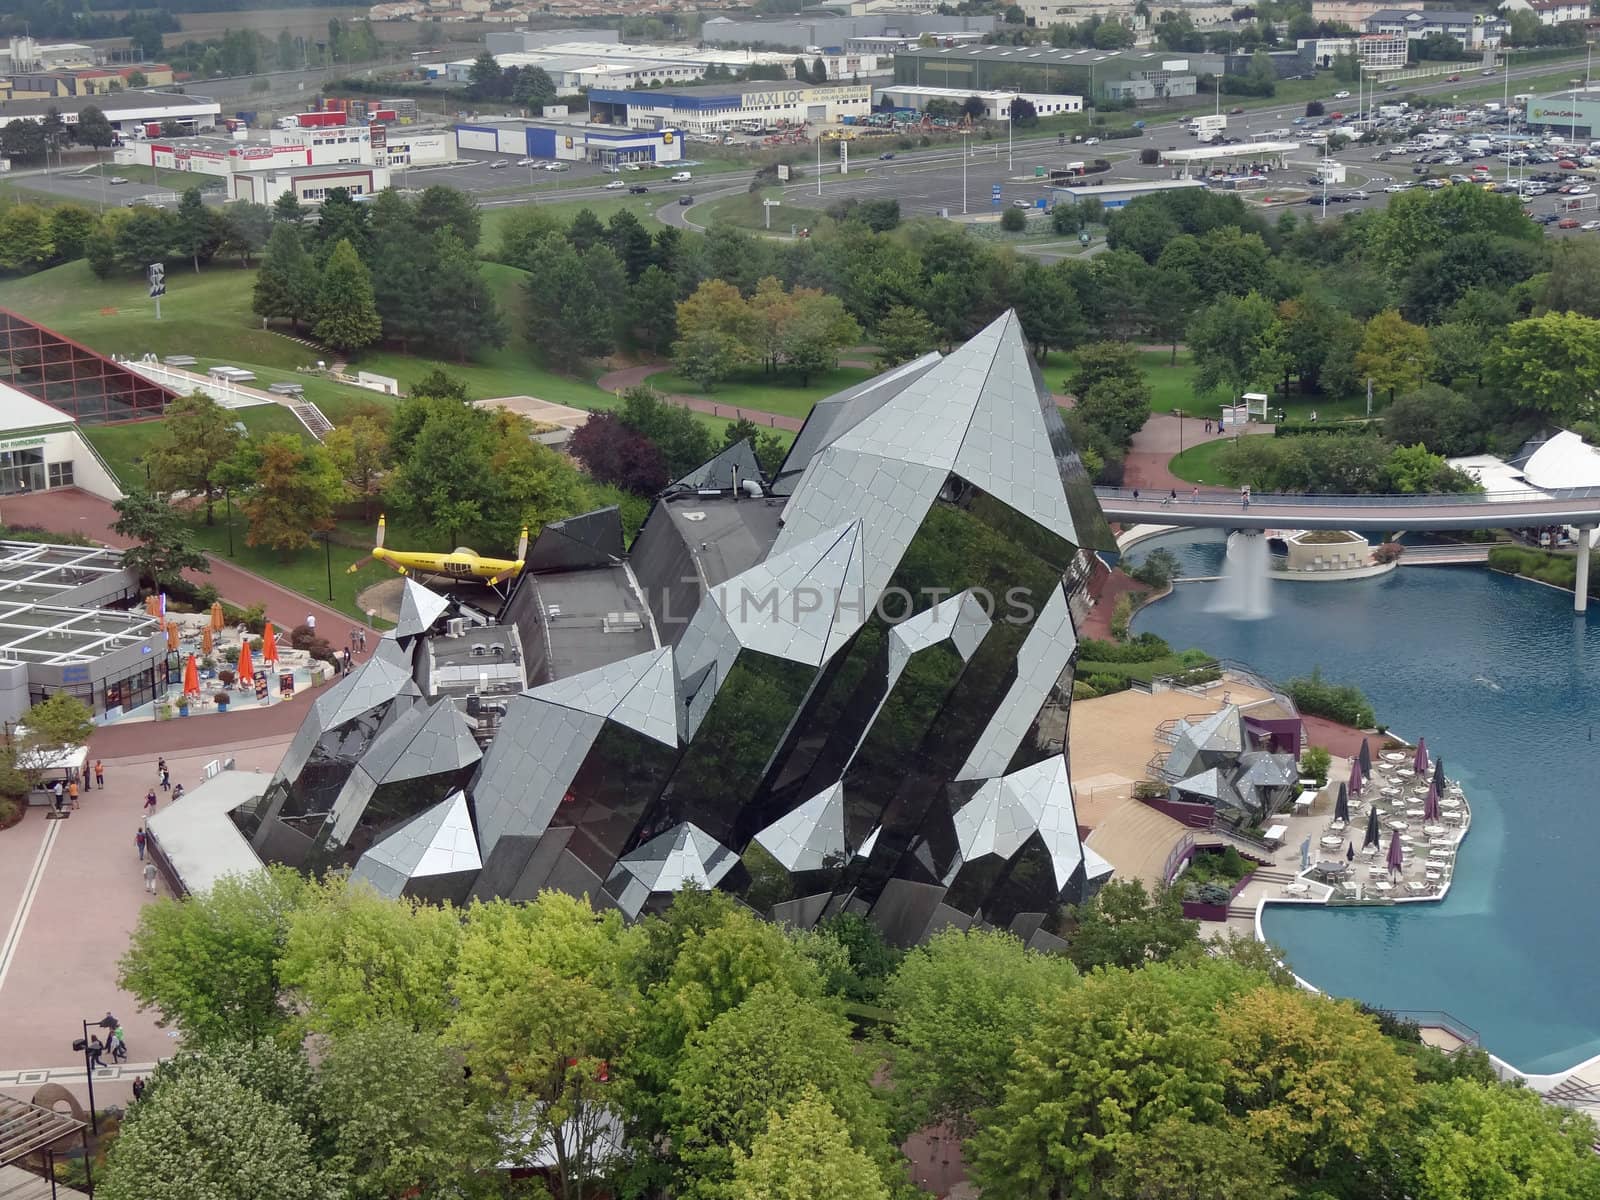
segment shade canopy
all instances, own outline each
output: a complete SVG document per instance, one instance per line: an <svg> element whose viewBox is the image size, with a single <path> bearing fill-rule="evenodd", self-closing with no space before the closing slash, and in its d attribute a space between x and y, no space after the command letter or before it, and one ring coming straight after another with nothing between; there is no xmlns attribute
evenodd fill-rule
<svg viewBox="0 0 1600 1200"><path fill-rule="evenodd" d="M1341 783L1338 790L1334 815L1336 820L1348 822L1349 818L1349 805L1348 792L1345 784Z"/></svg>
<svg viewBox="0 0 1600 1200"><path fill-rule="evenodd" d="M254 682L254 671L249 641L245 640L241 644L241 649L239 657L237 671L238 679L241 684L250 684Z"/></svg>
<svg viewBox="0 0 1600 1200"><path fill-rule="evenodd" d="M261 655L263 663L277 663L278 657L274 627L270 621L265 622Z"/></svg>
<svg viewBox="0 0 1600 1200"><path fill-rule="evenodd" d="M1372 808L1369 812L1367 827L1363 843L1363 848L1369 847L1377 847L1381 845L1381 836L1376 808Z"/></svg>
<svg viewBox="0 0 1600 1200"><path fill-rule="evenodd" d="M183 691L185 695L199 694L200 690L197 661L195 655L189 654L186 659L183 671Z"/></svg>
<svg viewBox="0 0 1600 1200"><path fill-rule="evenodd" d="M1425 773L1429 766L1429 758L1424 738L1419 737L1414 760L1414 769L1418 775Z"/></svg>
<svg viewBox="0 0 1600 1200"><path fill-rule="evenodd" d="M1358 757L1352 763L1348 786L1349 793L1359 795L1366 782L1364 770Z"/></svg>
<svg viewBox="0 0 1600 1200"><path fill-rule="evenodd" d="M1370 775L1372 770L1372 762L1370 750L1367 742L1364 737L1361 742L1357 758L1364 774Z"/></svg>
<svg viewBox="0 0 1600 1200"><path fill-rule="evenodd" d="M1434 765L1433 786L1442 794L1446 788L1447 784L1443 769L1443 762L1442 757L1435 759Z"/></svg>
<svg viewBox="0 0 1600 1200"><path fill-rule="evenodd" d="M211 627L215 630L221 630L225 625L225 620L222 606L220 601L215 601L212 605L210 611L210 621Z"/></svg>
<svg viewBox="0 0 1600 1200"><path fill-rule="evenodd" d="M1399 832L1395 830L1392 834L1387 856L1388 867L1399 869L1403 864L1403 856L1404 852Z"/></svg>
<svg viewBox="0 0 1600 1200"><path fill-rule="evenodd" d="M1431 822L1439 820L1439 798L1438 789L1436 783L1430 783L1424 806L1424 819Z"/></svg>

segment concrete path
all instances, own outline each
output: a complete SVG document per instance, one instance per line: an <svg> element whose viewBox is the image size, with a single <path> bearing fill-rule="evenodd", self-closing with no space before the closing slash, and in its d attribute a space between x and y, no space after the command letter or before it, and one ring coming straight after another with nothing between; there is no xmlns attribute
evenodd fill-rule
<svg viewBox="0 0 1600 1200"><path fill-rule="evenodd" d="M89 1193L58 1183L53 1188L49 1181L17 1166L0 1166L0 1200L89 1200Z"/></svg>
<svg viewBox="0 0 1600 1200"><path fill-rule="evenodd" d="M760 426L798 432L804 419L720 403L705 397L680 394L663 394L663 400L699 412L728 419L748 419ZM670 370L668 363L624 368L601 375L596 382L599 387L614 394L646 382L651 376Z"/></svg>
<svg viewBox="0 0 1600 1200"><path fill-rule="evenodd" d="M1223 435L1216 432L1206 435L1203 420L1179 418L1167 413L1152 414L1134 438L1124 463L1124 487L1163 491L1177 489L1181 497L1187 497L1195 485L1178 478L1168 470L1168 462L1182 449L1189 449L1203 442L1216 440ZM1252 424L1247 427L1249 435L1272 435L1275 426L1263 424Z"/></svg>

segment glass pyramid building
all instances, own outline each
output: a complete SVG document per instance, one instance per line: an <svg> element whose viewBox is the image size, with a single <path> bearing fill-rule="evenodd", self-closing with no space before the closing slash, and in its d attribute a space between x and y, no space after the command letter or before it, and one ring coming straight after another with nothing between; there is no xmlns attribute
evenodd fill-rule
<svg viewBox="0 0 1600 1200"><path fill-rule="evenodd" d="M373 658L318 699L266 794L232 814L260 857L314 869L344 865L391 895L531 897L545 887L568 890L637 917L688 883L729 890L762 914L804 927L842 910L869 914L893 940L912 944L940 928L985 923L1032 937L1056 905L1085 899L1111 872L1079 839L1064 751L1076 637L1091 549L1111 547L1110 532L1013 313L1005 315L949 356L928 355L818 404L774 480L755 479L752 456L728 452L663 493L625 557L605 512L574 519L549 570L530 567L493 621L408 579L404 618ZM471 679L476 661L486 694L442 691L438 681Z"/></svg>

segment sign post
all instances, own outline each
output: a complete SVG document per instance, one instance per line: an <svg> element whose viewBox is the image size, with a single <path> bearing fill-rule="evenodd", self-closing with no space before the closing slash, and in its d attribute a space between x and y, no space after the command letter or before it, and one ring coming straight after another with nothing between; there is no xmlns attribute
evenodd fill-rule
<svg viewBox="0 0 1600 1200"><path fill-rule="evenodd" d="M147 274L149 285L149 295L155 302L155 316L158 321L161 316L160 297L165 294L164 269L164 263L155 263L148 267Z"/></svg>
<svg viewBox="0 0 1600 1200"><path fill-rule="evenodd" d="M771 209L781 205L781 201L776 199L765 199L762 201L764 209L765 225L766 229L770 230L771 226Z"/></svg>
<svg viewBox="0 0 1600 1200"><path fill-rule="evenodd" d="M997 208L1000 206L1002 197L1002 185L998 184L993 184L991 191L991 200L992 206Z"/></svg>

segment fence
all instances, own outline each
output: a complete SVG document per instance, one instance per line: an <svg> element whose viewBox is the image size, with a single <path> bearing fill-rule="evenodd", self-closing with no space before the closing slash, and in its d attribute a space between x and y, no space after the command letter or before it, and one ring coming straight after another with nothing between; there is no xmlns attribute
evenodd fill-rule
<svg viewBox="0 0 1600 1200"><path fill-rule="evenodd" d="M1193 832L1186 832L1172 848L1164 864L1162 878L1168 885L1175 879L1179 868L1191 854L1195 845L1195 838Z"/></svg>

